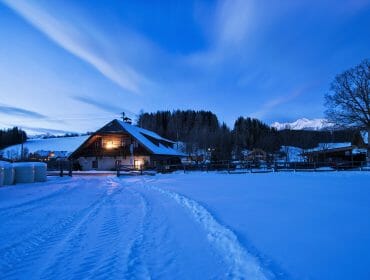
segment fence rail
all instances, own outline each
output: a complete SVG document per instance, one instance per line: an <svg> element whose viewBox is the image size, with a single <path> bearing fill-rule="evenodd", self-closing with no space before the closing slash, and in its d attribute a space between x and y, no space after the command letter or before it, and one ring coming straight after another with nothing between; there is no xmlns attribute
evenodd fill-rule
<svg viewBox="0 0 370 280"><path fill-rule="evenodd" d="M306 162L262 162L246 162L224 161L205 163L191 164L180 164L164 165L153 168L143 168L145 167L135 168L134 166L122 165L117 167L117 177L124 173L129 174L148 174L148 172L168 173L176 171L183 171L184 173L194 171L204 171L202 172L219 171L232 174L253 173L284 172L319 172L342 171L370 171L370 166L368 167L366 162L355 161L347 162L314 162L310 163Z"/></svg>
<svg viewBox="0 0 370 280"><path fill-rule="evenodd" d="M214 171L222 172L232 174L255 173L282 172L319 172L342 171L370 171L370 165L363 161L337 162L277 162L264 162L232 161L217 161L219 162L214 162L190 164L174 164L152 167L128 165L117 165L114 171L117 176L128 175L153 175L156 173L170 173L176 171L181 171L185 173L195 171L209 172ZM73 176L73 162L68 160L58 161L52 163L48 163L48 175ZM83 174L83 172L78 172L74 174ZM103 173L98 171L99 175Z"/></svg>

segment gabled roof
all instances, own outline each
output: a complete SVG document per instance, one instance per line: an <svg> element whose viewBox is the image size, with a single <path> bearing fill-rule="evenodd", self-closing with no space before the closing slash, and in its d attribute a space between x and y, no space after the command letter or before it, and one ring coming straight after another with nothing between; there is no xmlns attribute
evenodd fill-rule
<svg viewBox="0 0 370 280"><path fill-rule="evenodd" d="M350 151L351 150L357 149L357 146L353 145L349 142L346 142L342 143L319 143L318 147L312 149L306 150L303 154L303 155L312 154L322 154L334 152Z"/></svg>
<svg viewBox="0 0 370 280"><path fill-rule="evenodd" d="M171 147L171 146L176 143L168 139L162 137L156 133L122 121L115 119L101 128L82 144L72 155L83 146L88 143L91 138L98 133L118 133L122 132L127 133L135 139L142 145L150 152L157 155L183 156L186 155Z"/></svg>
<svg viewBox="0 0 370 280"><path fill-rule="evenodd" d="M124 121L114 120L117 121L124 131L128 133L154 154L162 155L166 155L185 156L184 154L170 147L167 147L166 144L162 144L161 141L170 144L175 144L175 142L160 136L154 132L150 131L128 123L122 122ZM152 142L149 138L153 138L159 141L158 145Z"/></svg>

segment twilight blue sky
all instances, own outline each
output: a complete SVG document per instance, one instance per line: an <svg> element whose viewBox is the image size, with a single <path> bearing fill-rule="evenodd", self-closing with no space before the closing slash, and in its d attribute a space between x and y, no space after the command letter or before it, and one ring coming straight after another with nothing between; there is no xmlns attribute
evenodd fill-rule
<svg viewBox="0 0 370 280"><path fill-rule="evenodd" d="M204 109L214 111L224 121L231 126L238 116L250 116L259 118L268 123L275 121L291 121L301 117L315 118L323 116L323 96L328 89L330 82L336 74L370 57L370 0L286 1L247 0L221 1L147 1L81 0L77 1L47 0L28 1L14 0L0 0L0 127L19 125L24 128L34 128L41 132L46 129L83 132L89 130L94 130L124 111L133 117L141 110L148 111L182 109Z"/></svg>

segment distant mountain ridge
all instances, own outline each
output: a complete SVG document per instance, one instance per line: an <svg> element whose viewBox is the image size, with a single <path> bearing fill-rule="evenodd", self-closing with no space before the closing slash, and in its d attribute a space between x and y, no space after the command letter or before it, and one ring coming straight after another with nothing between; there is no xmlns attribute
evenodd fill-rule
<svg viewBox="0 0 370 280"><path fill-rule="evenodd" d="M323 119L317 118L319 119L312 119L302 118L292 122L288 122L284 123L276 122L272 123L271 126L272 127L278 130L290 129L293 130L322 130L331 127L332 125L325 120L327 119Z"/></svg>

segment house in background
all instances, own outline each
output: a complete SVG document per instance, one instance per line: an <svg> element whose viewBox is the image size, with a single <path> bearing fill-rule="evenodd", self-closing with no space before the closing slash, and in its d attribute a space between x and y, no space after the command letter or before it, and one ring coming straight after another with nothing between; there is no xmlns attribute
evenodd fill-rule
<svg viewBox="0 0 370 280"><path fill-rule="evenodd" d="M93 134L68 157L71 159L78 162L82 170L114 170L118 164L130 166L138 169L142 167L157 167L172 164L176 164L181 162L181 158L186 155L174 149L175 142L162 137L151 131L132 125L130 121L122 121L115 119L104 126Z"/></svg>
<svg viewBox="0 0 370 280"><path fill-rule="evenodd" d="M316 148L305 151L302 155L306 158L309 163L332 163L333 166L338 165L349 163L354 166L359 165L366 160L366 149L360 148L358 146L351 143L320 143Z"/></svg>

